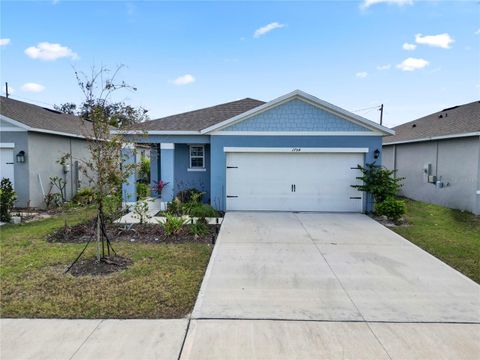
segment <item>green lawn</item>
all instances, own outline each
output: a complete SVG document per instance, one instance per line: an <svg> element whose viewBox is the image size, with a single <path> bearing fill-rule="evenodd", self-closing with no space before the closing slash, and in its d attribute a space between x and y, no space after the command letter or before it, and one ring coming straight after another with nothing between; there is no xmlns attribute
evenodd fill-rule
<svg viewBox="0 0 480 360"><path fill-rule="evenodd" d="M184 316L192 310L211 252L211 246L206 244L166 244L114 243L115 249L119 255L130 257L135 263L126 270L105 276L91 276L75 277L63 274L65 268L83 248L84 244L68 244L50 243L45 240L47 234L54 229L63 226L65 216L70 225L80 222L92 217L94 213L92 209L71 210L65 215L23 225L5 225L0 228L0 272L1 282L0 317L80 318L174 318ZM93 257L95 249L94 243L87 251L86 257Z"/></svg>
<svg viewBox="0 0 480 360"><path fill-rule="evenodd" d="M410 225L405 227L395 227L391 229L443 261L480 284L480 217L467 212L455 210L440 206L406 199L407 210L406 217Z"/></svg>

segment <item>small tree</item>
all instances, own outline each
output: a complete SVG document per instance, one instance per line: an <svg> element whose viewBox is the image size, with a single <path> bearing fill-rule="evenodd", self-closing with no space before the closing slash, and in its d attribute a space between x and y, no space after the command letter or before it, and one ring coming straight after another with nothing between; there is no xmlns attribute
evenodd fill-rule
<svg viewBox="0 0 480 360"><path fill-rule="evenodd" d="M5 222L9 222L11 219L10 212L13 208L16 198L16 194L13 188L11 181L7 178L2 178L0 185L0 221Z"/></svg>
<svg viewBox="0 0 480 360"><path fill-rule="evenodd" d="M376 203L382 203L385 199L396 196L402 185L401 183L405 178L396 178L394 175L396 170L389 170L384 167L376 165L373 162L364 166L358 165L357 168L362 172L362 176L356 178L364 183L360 185L351 185L358 190L371 193Z"/></svg>
<svg viewBox="0 0 480 360"><path fill-rule="evenodd" d="M128 145L128 141L122 133L111 134L112 126L118 116L110 111L110 96L116 91L122 89L137 90L123 82L116 82L116 76L121 68L120 66L109 78L109 69L103 68L97 71L93 68L91 76L76 72L77 82L86 99L81 106L82 111L81 116L86 125L86 136L90 152L90 160L86 161L80 158L83 163L82 171L91 184L92 198L97 210L95 225L95 234L97 242L97 261L108 261L112 251L114 252L107 234L106 225L112 218L107 214L111 212L111 198L113 194L121 194L123 181L124 183L130 174L136 170L136 164L127 165L123 162L122 149ZM79 259L85 248L67 270ZM137 117L132 122L141 121ZM145 116L146 111L140 113ZM132 114L139 115L138 111Z"/></svg>

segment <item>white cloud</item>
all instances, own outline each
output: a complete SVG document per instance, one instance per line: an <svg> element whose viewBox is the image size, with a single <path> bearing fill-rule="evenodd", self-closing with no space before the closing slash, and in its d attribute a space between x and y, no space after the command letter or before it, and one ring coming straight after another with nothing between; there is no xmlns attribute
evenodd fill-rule
<svg viewBox="0 0 480 360"><path fill-rule="evenodd" d="M196 80L194 76L190 74L186 74L176 78L175 80L171 81L173 84L178 85L186 85L195 82L195 80Z"/></svg>
<svg viewBox="0 0 480 360"><path fill-rule="evenodd" d="M392 67L391 66L390 64L383 64L385 65L381 65L377 66L377 70L383 71L384 70L388 70Z"/></svg>
<svg viewBox="0 0 480 360"><path fill-rule="evenodd" d="M37 83L29 82L30 83L25 83L25 84L21 86L21 90L27 92L32 92L37 93L41 92L46 88L42 85Z"/></svg>
<svg viewBox="0 0 480 360"><path fill-rule="evenodd" d="M42 42L37 44L37 46L32 46L26 49L25 50L25 54L30 57L34 59L38 59L42 60L51 61L64 57L68 57L74 59L78 58L78 55L69 48L56 43Z"/></svg>
<svg viewBox="0 0 480 360"><path fill-rule="evenodd" d="M258 38L263 35L275 29L277 29L285 27L285 25L277 22L272 22L260 28L255 31L253 36L256 38Z"/></svg>
<svg viewBox="0 0 480 360"><path fill-rule="evenodd" d="M368 75L368 73L364 71L362 72L358 72L354 75L358 78L363 79L367 77Z"/></svg>
<svg viewBox="0 0 480 360"><path fill-rule="evenodd" d="M0 41L0 46L4 46L9 44L11 41L11 39L7 38L1 38Z"/></svg>
<svg viewBox="0 0 480 360"><path fill-rule="evenodd" d="M394 4L401 6L406 5L412 5L414 2L414 0L364 0L361 6L361 8L365 9L373 5L379 4L383 3Z"/></svg>
<svg viewBox="0 0 480 360"><path fill-rule="evenodd" d="M402 47L405 50L411 51L415 50L417 46L415 44L405 43L404 43Z"/></svg>
<svg viewBox="0 0 480 360"><path fill-rule="evenodd" d="M423 36L422 34L416 34L415 36L415 40L417 44L421 44L430 46L434 47L438 47L447 49L450 48L450 44L454 42L455 40L447 33L442 33L444 34L432 35L427 35Z"/></svg>
<svg viewBox="0 0 480 360"><path fill-rule="evenodd" d="M480 27L478 30L473 33L476 35L480 35Z"/></svg>
<svg viewBox="0 0 480 360"><path fill-rule="evenodd" d="M411 57L406 59L401 63L396 66L396 67L404 71L413 71L419 69L421 69L429 65L429 62L426 60L418 58L411 58Z"/></svg>

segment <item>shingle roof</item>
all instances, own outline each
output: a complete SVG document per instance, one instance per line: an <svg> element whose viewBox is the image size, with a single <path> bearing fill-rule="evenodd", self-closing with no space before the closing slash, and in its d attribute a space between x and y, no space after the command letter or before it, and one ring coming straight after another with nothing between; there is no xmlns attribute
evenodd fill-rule
<svg viewBox="0 0 480 360"><path fill-rule="evenodd" d="M393 128L397 135L382 138L385 144L396 142L411 141L428 139L434 137L480 132L480 100L466 104L452 107L403 124Z"/></svg>
<svg viewBox="0 0 480 360"><path fill-rule="evenodd" d="M199 131L213 125L233 117L263 104L265 102L249 98L226 103L193 111L183 113L149 121L137 125L133 128L148 131Z"/></svg>
<svg viewBox="0 0 480 360"><path fill-rule="evenodd" d="M19 122L33 129L32 131L38 130L42 130L58 132L84 137L91 132L91 123L83 120L76 116L66 114L50 109L24 102L0 96L0 114Z"/></svg>

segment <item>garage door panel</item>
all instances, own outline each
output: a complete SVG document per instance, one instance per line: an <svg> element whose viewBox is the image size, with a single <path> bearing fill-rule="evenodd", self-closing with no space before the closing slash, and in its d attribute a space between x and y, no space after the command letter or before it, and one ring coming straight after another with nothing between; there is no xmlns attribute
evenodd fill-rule
<svg viewBox="0 0 480 360"><path fill-rule="evenodd" d="M341 153L238 153L227 153L227 210L267 210L290 211L348 211L361 212L363 207L362 194L350 186L357 183L358 169L353 169L359 164L363 164L363 154Z"/></svg>

